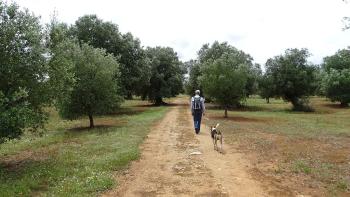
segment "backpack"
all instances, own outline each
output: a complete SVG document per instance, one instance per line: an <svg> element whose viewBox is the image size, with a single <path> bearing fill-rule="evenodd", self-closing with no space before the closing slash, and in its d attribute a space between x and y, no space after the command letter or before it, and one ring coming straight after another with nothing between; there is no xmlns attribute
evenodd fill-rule
<svg viewBox="0 0 350 197"><path fill-rule="evenodd" d="M193 97L194 99L193 103L192 108L197 111L202 110L202 108L201 97Z"/></svg>

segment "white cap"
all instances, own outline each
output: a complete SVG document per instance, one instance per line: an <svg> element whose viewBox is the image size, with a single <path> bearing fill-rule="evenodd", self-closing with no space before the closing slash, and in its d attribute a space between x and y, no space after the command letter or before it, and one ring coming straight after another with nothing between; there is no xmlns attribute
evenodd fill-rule
<svg viewBox="0 0 350 197"><path fill-rule="evenodd" d="M198 95L200 94L200 90L195 90L195 94Z"/></svg>

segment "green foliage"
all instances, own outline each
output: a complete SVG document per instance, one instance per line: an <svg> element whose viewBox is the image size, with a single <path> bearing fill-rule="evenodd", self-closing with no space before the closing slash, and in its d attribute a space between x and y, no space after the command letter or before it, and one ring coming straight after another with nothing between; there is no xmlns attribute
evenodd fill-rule
<svg viewBox="0 0 350 197"><path fill-rule="evenodd" d="M49 74L50 78L48 82L52 88L54 99L55 97L55 104L58 109L60 107L60 103L69 98L67 97L73 89L73 87L77 81L75 72L76 62L79 57L77 54L81 53L80 47L74 41L67 39L68 40L63 40L56 45L51 51L51 58L49 63L50 67Z"/></svg>
<svg viewBox="0 0 350 197"><path fill-rule="evenodd" d="M264 75L259 78L259 94L262 98L266 99L267 103L269 103L269 99L273 97L274 96L275 84L273 82L272 75L271 77L270 73L265 73Z"/></svg>
<svg viewBox="0 0 350 197"><path fill-rule="evenodd" d="M326 96L333 101L340 101L342 106L347 106L350 101L350 49L344 49L339 51L334 55L329 57L325 57L323 67L326 73L323 79L324 88Z"/></svg>
<svg viewBox="0 0 350 197"><path fill-rule="evenodd" d="M348 103L350 103L350 69L345 69L338 71L340 70L331 69L327 74L324 79L326 95L329 98L333 101L340 101L342 106L348 106Z"/></svg>
<svg viewBox="0 0 350 197"><path fill-rule="evenodd" d="M77 118L83 115L89 116L90 120L90 127L94 127L93 120L93 115L104 114L114 111L118 107L121 100L118 82L119 71L118 69L119 65L116 59L111 54L107 54L104 49L97 49L85 44L80 47L74 43L66 42L60 43L55 51L56 52L52 60L52 65L56 65L64 71L62 77L67 76L66 73L71 74L74 78L66 77L67 80L63 81L60 87L64 93L60 96L58 96L58 106L60 113L64 118L73 119ZM60 74L54 77L59 78Z"/></svg>
<svg viewBox="0 0 350 197"><path fill-rule="evenodd" d="M200 66L196 61L192 60L189 61L184 63L187 67L189 72L189 77L185 87L186 89L186 94L191 95L193 95L195 90L201 90L201 94L203 93L202 88L201 88L199 83L198 78L201 74L200 71Z"/></svg>
<svg viewBox="0 0 350 197"><path fill-rule="evenodd" d="M46 26L46 43L48 49L53 50L57 47L57 45L64 41L68 39L74 39L70 32L70 30L67 24L63 23L59 23L55 18L51 21L51 23Z"/></svg>
<svg viewBox="0 0 350 197"><path fill-rule="evenodd" d="M248 68L248 77L246 87L246 92L247 96L254 94L256 94L258 91L258 86L260 77L261 79L262 73L261 66L258 64L249 64L249 63L247 64Z"/></svg>
<svg viewBox="0 0 350 197"><path fill-rule="evenodd" d="M117 25L110 22L105 22L100 19L95 15L86 15L79 18L75 23L75 25L71 27L70 32L73 35L79 40L80 44L87 43L97 48L103 48L109 53L117 55L121 52L120 48L122 41L122 36L119 30Z"/></svg>
<svg viewBox="0 0 350 197"><path fill-rule="evenodd" d="M149 82L150 75L147 71L147 67L145 58L146 58L145 50L141 47L141 43L139 39L133 37L132 33L127 33L122 36L122 45L120 57L120 61L121 83L122 90L124 94L131 100L132 94L142 95L143 90L141 89L142 85L140 84L145 84Z"/></svg>
<svg viewBox="0 0 350 197"><path fill-rule="evenodd" d="M15 4L7 4L0 0L0 94L0 143L8 139L16 138L20 136L24 129L29 127L36 130L42 126L46 118L41 109L43 105L50 103L50 89L47 83L47 77L48 67L44 55L46 52L45 47L42 42L43 36L38 18L34 15L30 14L28 10L22 10Z"/></svg>
<svg viewBox="0 0 350 197"><path fill-rule="evenodd" d="M208 53L205 52L200 55L201 61L201 75L199 79L200 84L204 91L206 95L213 99L216 102L225 107L225 117L227 117L227 108L234 105L238 105L241 100L246 97L246 85L248 80L249 72L249 64L251 64L251 60L250 56L239 50L231 46L227 45L227 43L220 44L216 42L212 46L212 48L205 49ZM221 56L218 55L217 51L220 51ZM214 55L209 55L209 59L207 54L212 54ZM217 58L212 60L212 57ZM223 47L226 50L222 50Z"/></svg>
<svg viewBox="0 0 350 197"><path fill-rule="evenodd" d="M120 81L121 90L125 97L131 98L133 94L141 95L143 91L140 84L148 83L149 73L143 71L146 71L145 53L142 47L139 39L133 37L132 33L127 33L123 35L119 32L117 25L110 22L104 22L95 15L86 15L79 18L71 30L72 34L76 36L81 43L88 43L94 47L104 49L108 52L119 58L120 65L119 68L121 74Z"/></svg>
<svg viewBox="0 0 350 197"><path fill-rule="evenodd" d="M162 99L165 97L172 97L178 94L183 91L183 75L185 72L182 68L179 60L177 55L172 48L166 47L157 47L153 48L147 48L146 52L151 76L149 81L149 85L145 84L144 89L146 90L148 98L157 105L164 104Z"/></svg>
<svg viewBox="0 0 350 197"><path fill-rule="evenodd" d="M17 138L23 133L23 129L29 127L34 131L41 127L46 119L42 111L36 112L30 105L27 101L22 101L28 99L28 94L25 90L21 89L19 91L14 93L11 97L5 97L3 93L0 90L0 144L7 140Z"/></svg>
<svg viewBox="0 0 350 197"><path fill-rule="evenodd" d="M236 59L239 63L244 64L250 67L252 67L252 62L253 58L250 55L243 52L230 45L226 42L220 43L216 41L210 46L207 44L203 45L199 52L198 53L198 59L199 63L206 63L215 61L217 59L221 58L223 54L227 53L228 54L234 54Z"/></svg>
<svg viewBox="0 0 350 197"><path fill-rule="evenodd" d="M340 50L333 55L334 56L325 57L323 67L326 72L328 72L332 69L338 70L349 69L350 67L350 48L346 49L344 49Z"/></svg>
<svg viewBox="0 0 350 197"><path fill-rule="evenodd" d="M308 96L314 93L316 88L315 79L315 66L307 64L307 58L309 57L309 53L307 49L287 49L284 55L277 56L271 59L267 60L266 64L266 68L267 72L271 74L274 86L274 96L281 96L285 100L291 102L293 105L293 110L300 111L311 111L312 109L307 105L308 101Z"/></svg>
<svg viewBox="0 0 350 197"><path fill-rule="evenodd" d="M318 66L314 68L316 69L315 72L315 82L316 88L314 94L320 96L325 96L325 89L323 81L326 76L326 72L324 70L321 66Z"/></svg>
<svg viewBox="0 0 350 197"><path fill-rule="evenodd" d="M212 63L204 64L201 69L202 74L199 80L204 90L210 97L215 99L215 101L222 105L226 107L239 104L239 103L245 96L245 87L247 80L247 70L245 66L240 64L234 57L233 55L225 54L222 57L216 60Z"/></svg>
<svg viewBox="0 0 350 197"><path fill-rule="evenodd" d="M258 79L261 74L261 70L260 65L251 63L253 59L250 55L238 50L234 47L230 46L227 42L220 43L216 40L212 45L206 44L202 46L198 53L198 57L199 67L200 67L205 63L211 63L216 60L222 57L226 53L233 54L239 63L245 65L247 70L247 81L245 84L245 93L248 97L251 94L256 93L258 84ZM194 80L199 77L194 75L193 75ZM197 71L193 73L200 75ZM205 95L208 96L210 95Z"/></svg>

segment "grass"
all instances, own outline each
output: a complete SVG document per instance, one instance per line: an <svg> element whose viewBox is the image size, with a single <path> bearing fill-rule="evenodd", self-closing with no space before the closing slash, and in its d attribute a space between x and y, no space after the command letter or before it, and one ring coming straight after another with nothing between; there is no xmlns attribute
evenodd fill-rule
<svg viewBox="0 0 350 197"><path fill-rule="evenodd" d="M312 185L312 187L310 195L323 195L322 190L336 196L345 194L350 195L350 159L349 155L350 149L350 108L340 108L339 104L333 103L324 98L314 97L310 98L310 104L316 110L313 112L297 112L291 111L291 105L282 100L272 99L268 105L264 99L256 97L245 100L245 108L229 110L229 118L225 119L223 110L219 109L215 106L208 105L207 117L209 117L208 124L213 125L220 122L225 135L225 142L237 145L241 151L246 153L253 163L265 173L285 180L292 190L300 190L307 185ZM292 176L297 180L289 182ZM308 179L311 183L304 182ZM265 166L272 166L271 169Z"/></svg>
<svg viewBox="0 0 350 197"><path fill-rule="evenodd" d="M312 170L311 166L309 165L308 164L306 161L302 160L296 160L293 165L293 172L298 173L302 172L303 173L307 174L311 174Z"/></svg>
<svg viewBox="0 0 350 197"><path fill-rule="evenodd" d="M349 122L350 112L349 108L342 109L330 103L323 98L312 98L311 102L316 111L314 112L295 112L291 111L291 105L281 100L271 99L270 104L267 104L264 99L253 98L246 101L246 107L242 109L230 111L229 115L233 121L236 119L240 122L244 121L244 127L248 126L253 129L263 130L272 133L283 133L289 135L296 135L306 137L313 137L321 135L329 135L350 137L350 120ZM211 115L217 118L224 115L222 110L211 110Z"/></svg>
<svg viewBox="0 0 350 197"><path fill-rule="evenodd" d="M120 111L114 115L97 117L95 120L97 127L93 129L87 129L88 122L87 118L71 121L65 121L60 119L55 111L51 110L49 122L47 126L47 130L42 137L31 134L26 134L22 139L9 142L1 145L0 150L0 196L94 196L113 187L116 183L113 177L114 172L125 168L131 161L139 158L140 154L139 145L148 133L151 126L165 114L168 108L160 107L147 107L142 101L127 101L122 107Z"/></svg>

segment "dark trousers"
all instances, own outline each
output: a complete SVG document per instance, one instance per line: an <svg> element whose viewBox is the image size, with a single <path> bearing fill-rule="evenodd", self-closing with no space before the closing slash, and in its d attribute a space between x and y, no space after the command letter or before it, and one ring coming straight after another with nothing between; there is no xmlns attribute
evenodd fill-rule
<svg viewBox="0 0 350 197"><path fill-rule="evenodd" d="M194 127L197 131L197 128L199 132L201 123L202 115L202 111L195 111L193 115L194 125Z"/></svg>

